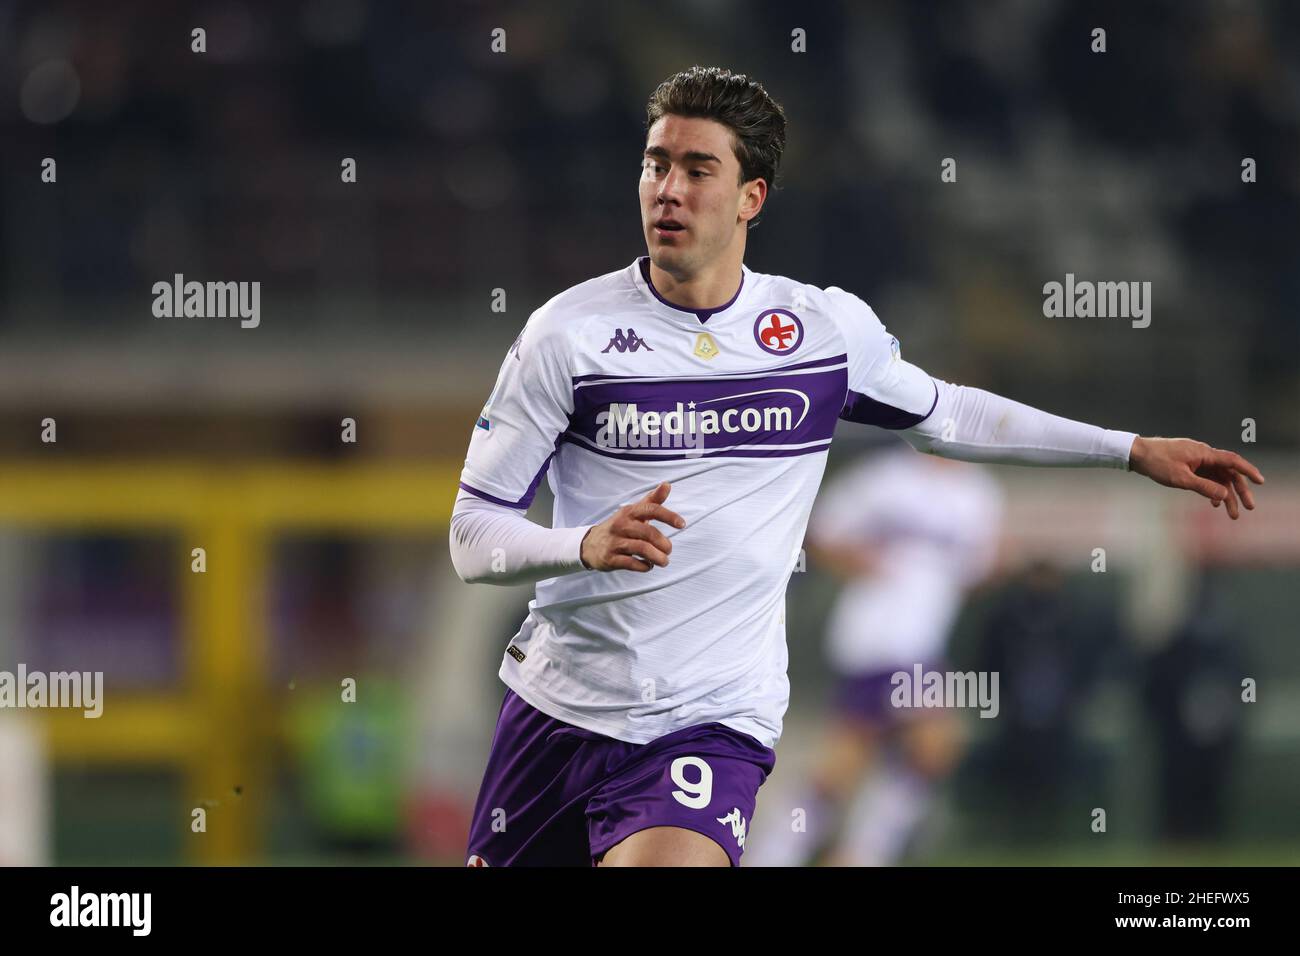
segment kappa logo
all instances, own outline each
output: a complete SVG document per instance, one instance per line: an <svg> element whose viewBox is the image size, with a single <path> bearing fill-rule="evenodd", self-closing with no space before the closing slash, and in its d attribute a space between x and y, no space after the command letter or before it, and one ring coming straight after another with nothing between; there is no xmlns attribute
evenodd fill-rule
<svg viewBox="0 0 1300 956"><path fill-rule="evenodd" d="M745 843L746 829L746 823L739 809L734 807L731 812L720 818L716 818L719 823L730 826L732 832L732 836L736 839L739 847L743 849Z"/></svg>
<svg viewBox="0 0 1300 956"><path fill-rule="evenodd" d="M616 348L619 353L634 352L641 348L650 351L654 350L647 341L639 337L633 328L629 328L625 334L624 329L618 328L607 346L602 350L602 354L609 352L611 348Z"/></svg>
<svg viewBox="0 0 1300 956"><path fill-rule="evenodd" d="M755 338L760 347L771 354L786 355L796 350L803 341L804 333L802 323L794 313L783 309L773 309L762 312L755 321L754 330Z"/></svg>

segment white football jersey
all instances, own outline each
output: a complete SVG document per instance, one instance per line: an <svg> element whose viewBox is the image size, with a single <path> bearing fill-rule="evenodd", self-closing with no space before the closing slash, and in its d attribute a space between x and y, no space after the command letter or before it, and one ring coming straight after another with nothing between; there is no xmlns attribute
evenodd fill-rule
<svg viewBox="0 0 1300 956"><path fill-rule="evenodd" d="M775 746L789 698L783 601L839 418L901 430L922 421L935 406L939 390L928 374L901 359L897 343L862 299L835 287L826 290L744 268L737 295L718 310L692 311L667 303L649 283L648 260L641 258L627 268L576 285L536 310L503 361L499 377L472 435L460 487L486 500L526 509L544 473L555 495L553 527L576 527L600 522L666 480L673 486L665 505L687 520L683 530L654 523L674 543L669 565L646 573L582 571L539 581L527 617L503 657L500 676L525 701L554 718L621 740L640 744L689 726L716 721Z"/></svg>
<svg viewBox="0 0 1300 956"><path fill-rule="evenodd" d="M996 558L1004 498L1000 484L981 466L917 454L909 450L872 456L837 473L820 496L811 518L811 537L849 548L862 547L877 559L874 573L845 585L828 620L828 652L833 667L845 674L939 664L966 590L987 575Z"/></svg>

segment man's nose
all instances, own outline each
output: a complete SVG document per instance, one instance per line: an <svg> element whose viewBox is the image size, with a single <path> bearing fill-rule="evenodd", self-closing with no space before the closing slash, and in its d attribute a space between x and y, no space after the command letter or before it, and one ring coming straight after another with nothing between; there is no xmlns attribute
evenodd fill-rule
<svg viewBox="0 0 1300 956"><path fill-rule="evenodd" d="M681 174L678 170L674 169L668 172L661 181L657 194L657 200L661 205L669 202L680 203Z"/></svg>

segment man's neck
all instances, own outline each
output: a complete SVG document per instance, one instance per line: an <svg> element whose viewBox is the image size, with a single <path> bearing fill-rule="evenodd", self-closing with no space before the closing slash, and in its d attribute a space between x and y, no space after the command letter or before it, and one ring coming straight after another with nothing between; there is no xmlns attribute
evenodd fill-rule
<svg viewBox="0 0 1300 956"><path fill-rule="evenodd" d="M714 266L703 272L680 281L650 261L650 277L655 290L667 301L683 309L696 310L716 309L732 300L740 288L742 274L740 257Z"/></svg>

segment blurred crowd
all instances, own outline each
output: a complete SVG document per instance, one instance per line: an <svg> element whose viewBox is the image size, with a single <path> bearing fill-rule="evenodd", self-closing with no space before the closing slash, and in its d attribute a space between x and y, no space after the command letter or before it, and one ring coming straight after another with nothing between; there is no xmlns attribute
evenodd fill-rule
<svg viewBox="0 0 1300 956"><path fill-rule="evenodd" d="M265 282L278 333L313 338L444 333L469 337L494 356L518 326L484 328L491 288L506 288L530 309L569 284L621 267L642 249L633 190L647 93L671 71L704 60L752 73L785 105L791 122L783 185L750 246L751 267L857 290L934 372L1069 409L1084 389L1100 418L1116 418L1136 400L1161 397L1148 429L1217 427L1194 356L1215 354L1214 391L1273 421L1271 433L1294 443L1298 423L1286 409L1300 351L1300 271L1293 267L1300 231L1300 83L1300 10L1290 3L992 3L750 4L736 1L538 5L468 2L367 4L354 0L311 0L273 6L220 0L202 4L0 3L0 261L0 337L94 328L98 334L154 332L144 290L175 273ZM1120 320L1044 320L1041 287L1069 273L1100 280L1154 282L1154 328L1138 334ZM1098 367L1144 389L1113 395L1095 388ZM37 183L43 156L59 159L58 190ZM342 158L357 159L357 183L341 184ZM956 159L957 182L940 182L942 159ZM206 53L191 52L193 27L206 30ZM1040 357L1033 378L1019 357L1027 347ZM1246 156L1256 162L1255 182L1241 181ZM1105 52L1094 52L1094 29L1105 29ZM807 52L791 52L799 29Z"/></svg>

